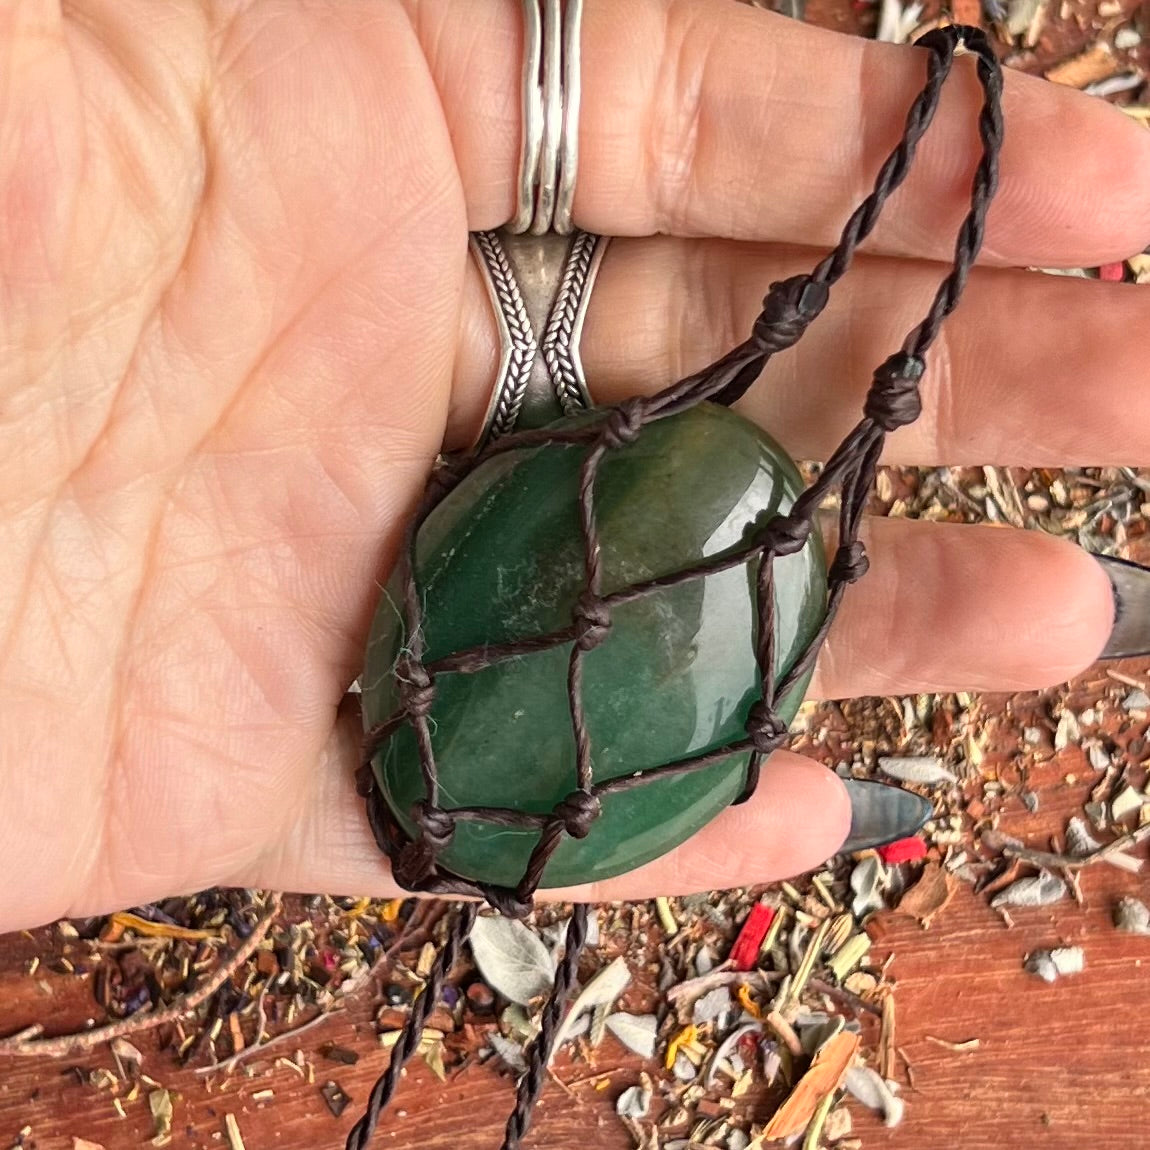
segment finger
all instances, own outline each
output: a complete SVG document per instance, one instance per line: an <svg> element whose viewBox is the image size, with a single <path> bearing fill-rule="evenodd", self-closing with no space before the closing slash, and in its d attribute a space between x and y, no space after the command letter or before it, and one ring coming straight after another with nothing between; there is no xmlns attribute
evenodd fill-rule
<svg viewBox="0 0 1150 1150"><path fill-rule="evenodd" d="M645 897L702 890L787 877L816 867L835 852L844 839L850 824L849 803L840 781L825 768L801 756L786 752L773 755L765 767L754 798L742 806L730 808L681 847L625 876L594 886L548 891L541 897L597 900ZM355 793L353 779L362 733L357 706L346 705L315 776L315 792L287 833L257 865L245 868L234 880L241 885L391 897L402 894L369 830L362 800Z"/></svg>
<svg viewBox="0 0 1150 1150"><path fill-rule="evenodd" d="M928 358L921 419L887 439L886 460L917 464L1126 465L1150 459L1150 296L1130 287L1002 269L979 269ZM698 369L741 342L750 331L767 284L810 268L817 258L810 252L764 245L656 237L612 242L592 292L581 344L583 361L596 402L615 403L633 394L653 391ZM776 358L739 408L768 429L798 458L825 459L858 419L872 373L924 315L942 273L937 265L864 257L836 288L829 307L793 350ZM493 316L477 270L471 266L458 356L451 438L473 437L486 407L499 349Z"/></svg>
<svg viewBox="0 0 1150 1150"><path fill-rule="evenodd" d="M1015 690L1042 686L1068 678L1092 662L1106 641L1114 611L1109 585L1099 566L1079 548L1049 537L1001 528L919 524L895 520L872 520L863 532L873 561L869 576L849 591L820 661L812 693L830 698L958 690ZM753 802L726 812L681 848L625 877L565 895L600 899L638 897L768 880L812 868L838 849L850 821L841 787L827 771L795 755L773 755ZM314 777L313 792L298 808L298 815L259 864L234 877L240 884L390 895L397 889L371 835L352 781L363 734L356 705L348 702Z"/></svg>
<svg viewBox="0 0 1150 1150"><path fill-rule="evenodd" d="M900 138L907 110L925 78L925 52L832 34L752 7L715 0L588 0L584 19L580 162L574 212L579 227L612 235L671 233L831 245L849 212L868 192L879 166ZM1007 128L1000 193L990 213L986 258L1013 264L1093 264L1139 251L1150 238L1150 135L1105 103L1018 73L1007 75L1004 108ZM488 5L478 14L471 0L408 0L408 7L440 91L468 198L471 227L497 227L512 215L519 149L520 19L518 2ZM906 188L884 217L874 240L881 251L945 259L962 215L978 150L975 121L979 98L973 63L960 60Z"/></svg>
<svg viewBox="0 0 1150 1150"><path fill-rule="evenodd" d="M894 519L870 519L862 532L872 564L866 577L848 590L817 667L811 695L827 698L953 691L1009 691L1041 688L1070 679L1092 663L1104 647L1114 621L1114 603L1109 581L1098 563L1080 547L1045 534L998 527L926 523Z"/></svg>

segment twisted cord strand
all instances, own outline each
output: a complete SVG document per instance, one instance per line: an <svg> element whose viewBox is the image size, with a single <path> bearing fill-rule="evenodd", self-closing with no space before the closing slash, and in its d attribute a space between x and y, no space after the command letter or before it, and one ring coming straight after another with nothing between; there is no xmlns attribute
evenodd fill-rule
<svg viewBox="0 0 1150 1150"><path fill-rule="evenodd" d="M517 1150L531 1123L535 1104L546 1082L546 1072L562 1019L566 998L576 982L579 958L586 942L589 909L587 904L575 904L567 929L564 955L557 970L555 985L543 1010L540 1030L528 1053L528 1067L518 1083L515 1107L507 1122L502 1150Z"/></svg>
<svg viewBox="0 0 1150 1150"><path fill-rule="evenodd" d="M436 959L423 991L412 1005L409 1016L392 1051L389 1065L373 1085L365 1112L349 1133L345 1150L367 1150L381 1115L397 1088L403 1067L419 1048L422 1032L437 1003L447 977L458 958L477 917L478 905L474 903L460 904L448 936Z"/></svg>

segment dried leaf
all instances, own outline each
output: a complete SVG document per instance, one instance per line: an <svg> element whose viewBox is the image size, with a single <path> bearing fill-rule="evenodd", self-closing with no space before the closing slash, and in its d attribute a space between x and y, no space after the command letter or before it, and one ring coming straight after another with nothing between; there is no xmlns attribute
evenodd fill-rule
<svg viewBox="0 0 1150 1150"><path fill-rule="evenodd" d="M351 1101L350 1097L337 1082L329 1080L319 1090L332 1116L336 1118L341 1117Z"/></svg>
<svg viewBox="0 0 1150 1150"><path fill-rule="evenodd" d="M1114 910L1114 919L1117 929L1130 933L1140 935L1150 935L1150 911L1145 904L1133 897L1127 896L1120 899Z"/></svg>
<svg viewBox="0 0 1150 1150"><path fill-rule="evenodd" d="M809 1068L773 1116L763 1132L764 1139L769 1141L786 1138L801 1132L807 1125L823 1100L837 1089L848 1069L859 1047L860 1039L857 1034L842 1031L823 1046L816 1055Z"/></svg>
<svg viewBox="0 0 1150 1150"><path fill-rule="evenodd" d="M937 756L921 756L897 757L883 756L878 759L879 769L887 776L903 782L925 785L932 785L944 782L953 784L958 781L956 776L944 766L943 761Z"/></svg>
<svg viewBox="0 0 1150 1150"><path fill-rule="evenodd" d="M1007 9L1006 29L1012 39L1021 36L1028 28L1035 17L1043 0L1008 0Z"/></svg>
<svg viewBox="0 0 1150 1150"><path fill-rule="evenodd" d="M732 999L729 989L724 986L715 989L697 999L693 1006L692 1021L697 1025L702 1025L716 1021L720 1016L732 1009Z"/></svg>
<svg viewBox="0 0 1150 1150"><path fill-rule="evenodd" d="M1050 983L1054 982L1058 977L1080 973L1084 968L1084 950L1080 947L1067 947L1033 952L1028 958L1025 964L1025 969Z"/></svg>
<svg viewBox="0 0 1150 1150"><path fill-rule="evenodd" d="M1122 708L1128 712L1146 711L1150 709L1150 695L1145 691L1139 688L1135 688L1127 694L1122 703Z"/></svg>
<svg viewBox="0 0 1150 1150"><path fill-rule="evenodd" d="M860 920L873 910L881 909L885 905L884 894L888 884L888 877L880 859L875 856L869 856L862 860L853 868L850 879L850 886L855 895L851 909L856 918Z"/></svg>
<svg viewBox="0 0 1150 1150"><path fill-rule="evenodd" d="M631 975L625 959L620 955L595 975L576 998L557 1034L553 1050L557 1049L571 1037L572 1028L585 1011L614 1003L630 981Z"/></svg>
<svg viewBox="0 0 1150 1150"><path fill-rule="evenodd" d="M757 1023L748 1023L735 1028L711 1055L705 1076L704 1084L707 1089L711 1089L715 1084L715 1077L721 1063L730 1059L742 1039L749 1034L759 1035L763 1034L763 1027Z"/></svg>
<svg viewBox="0 0 1150 1150"><path fill-rule="evenodd" d="M116 1036L111 1041L110 1045L112 1053L123 1065L137 1069L142 1065L144 1056L139 1049L126 1039L121 1036Z"/></svg>
<svg viewBox="0 0 1150 1150"><path fill-rule="evenodd" d="M106 1150L102 1144L96 1143L73 1135L73 1145L72 1150Z"/></svg>
<svg viewBox="0 0 1150 1150"><path fill-rule="evenodd" d="M655 1014L637 1015L624 1012L617 1012L608 1017L606 1023L607 1029L629 1050L643 1058L650 1059L654 1057L657 1037L657 1020Z"/></svg>
<svg viewBox="0 0 1150 1150"><path fill-rule="evenodd" d="M1078 744L1081 737L1079 724L1075 715L1070 710L1063 710L1060 715L1058 725L1054 737L1054 747L1056 751L1061 751L1070 746Z"/></svg>
<svg viewBox="0 0 1150 1150"><path fill-rule="evenodd" d="M426 1064L441 1081L446 1081L447 1076L443 1056L443 1042L435 1042L426 1049L421 1051L423 1059Z"/></svg>
<svg viewBox="0 0 1150 1150"><path fill-rule="evenodd" d="M173 1108L171 1096L168 1090L164 1089L150 1091L148 1098L150 1112L153 1120L155 1135L152 1140L152 1145L159 1147L165 1146L170 1142L173 1114Z"/></svg>
<svg viewBox="0 0 1150 1150"><path fill-rule="evenodd" d="M1131 786L1127 785L1114 797L1110 805L1110 814L1112 819L1117 822L1140 810L1150 799L1147 795Z"/></svg>
<svg viewBox="0 0 1150 1150"><path fill-rule="evenodd" d="M1099 849L1102 844L1091 835L1085 820L1075 815L1068 822L1066 833L1066 853L1076 857L1084 857Z"/></svg>
<svg viewBox="0 0 1150 1150"><path fill-rule="evenodd" d="M524 1049L518 1044L493 1031L486 1037L498 1057L511 1069L519 1073L526 1072L527 1066L524 1054Z"/></svg>
<svg viewBox="0 0 1150 1150"><path fill-rule="evenodd" d="M694 1042L697 1037L697 1028L691 1024L684 1027L670 1039L665 1056L664 1065L667 1070L673 1067L681 1046L688 1045Z"/></svg>
<svg viewBox="0 0 1150 1150"><path fill-rule="evenodd" d="M1050 872L1043 870L1037 876L1021 879L1005 888L992 899L991 906L995 908L1006 906L1033 907L1047 906L1059 901L1067 894L1067 886L1064 880Z"/></svg>
<svg viewBox="0 0 1150 1150"><path fill-rule="evenodd" d="M616 1112L621 1117L637 1120L645 1118L649 1112L652 1095L651 1089L640 1086L632 1086L623 1092L619 1097L616 1103Z"/></svg>
<svg viewBox="0 0 1150 1150"><path fill-rule="evenodd" d="M844 1088L864 1106L884 1115L884 1126L896 1127L902 1120L905 1109L905 1103L893 1093L889 1085L876 1071L869 1067L853 1067L847 1071L843 1081Z"/></svg>
<svg viewBox="0 0 1150 1150"><path fill-rule="evenodd" d="M552 958L540 938L523 923L500 915L477 918L470 937L471 950L480 972L490 986L513 1002L525 1005L552 989L555 971Z"/></svg>
<svg viewBox="0 0 1150 1150"><path fill-rule="evenodd" d="M920 880L902 896L897 907L898 912L912 915L927 928L935 915L944 909L951 899L957 886L956 879L937 862L931 862L925 867Z"/></svg>

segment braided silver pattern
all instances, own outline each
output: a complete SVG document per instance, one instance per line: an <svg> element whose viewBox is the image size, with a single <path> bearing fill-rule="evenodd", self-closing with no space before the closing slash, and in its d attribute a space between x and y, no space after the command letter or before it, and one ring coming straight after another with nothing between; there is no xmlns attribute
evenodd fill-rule
<svg viewBox="0 0 1150 1150"><path fill-rule="evenodd" d="M593 233L578 231L575 237L541 345L541 350L553 388L565 412L570 415L591 405L578 347L591 287L608 240Z"/></svg>
<svg viewBox="0 0 1150 1150"><path fill-rule="evenodd" d="M526 393L539 348L519 287L497 231L471 233L470 240L486 272L485 278L499 324L501 341L501 359L498 380L485 421L484 441L509 433L515 425Z"/></svg>

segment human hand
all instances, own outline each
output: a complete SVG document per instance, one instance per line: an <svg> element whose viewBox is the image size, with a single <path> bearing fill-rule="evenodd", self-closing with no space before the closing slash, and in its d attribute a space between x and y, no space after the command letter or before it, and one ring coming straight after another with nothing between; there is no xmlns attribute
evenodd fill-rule
<svg viewBox="0 0 1150 1150"><path fill-rule="evenodd" d="M6 85L0 109L0 532L7 561L0 603L0 866L13 875L0 914L5 929L218 884L383 893L394 891L353 789L361 721L343 693L359 671L368 624L404 524L440 446L466 443L481 421L498 345L483 287L467 256L467 230L497 227L512 213L518 149L518 12L515 0L275 0L239 5L79 0L64 20L52 0L13 0L0 11ZM602 403L659 387L712 359L745 336L769 282L808 267L867 189L923 77L921 53L834 36L722 0L587 1L577 224L616 237L594 290L582 347L593 394ZM1139 250L1150 236L1150 135L1101 102L1015 74L1006 83L1007 148L981 268L932 356L921 421L891 438L887 461L1048 465L1138 462L1150 454L1144 296L1121 288L1005 270L996 265L1091 265ZM878 520L868 528L872 573L848 596L813 685L818 696L1036 687L1067 678L1097 657L1112 625L1110 586L1096 563L1071 545L1032 533ZM940 278L975 160L973 69L960 68L911 177L821 321L742 404L798 457L824 457L856 417L871 371L897 344ZM766 880L810 868L838 848L849 818L841 783L828 771L791 753L772 757L753 803L730 810L673 854L581 896L621 898Z"/></svg>

